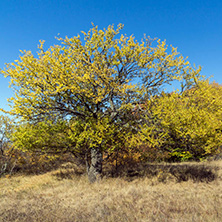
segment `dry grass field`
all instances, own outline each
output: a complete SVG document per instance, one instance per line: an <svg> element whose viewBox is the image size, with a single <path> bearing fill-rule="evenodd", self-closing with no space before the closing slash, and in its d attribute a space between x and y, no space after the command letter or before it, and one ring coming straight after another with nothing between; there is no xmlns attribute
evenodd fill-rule
<svg viewBox="0 0 222 222"><path fill-rule="evenodd" d="M81 169L65 167L40 175L17 175L10 177L4 177L0 178L0 221L8 222L13 221L30 222L34 221L55 222L61 222L84 221L82 222L107 221L128 221L133 222L142 221L146 222L153 221L164 221L181 222L185 221L222 222L222 160L202 163L162 164L148 165L142 169L134 169L120 176L112 177L107 175L100 182L93 184L88 183L86 175L81 173Z"/></svg>

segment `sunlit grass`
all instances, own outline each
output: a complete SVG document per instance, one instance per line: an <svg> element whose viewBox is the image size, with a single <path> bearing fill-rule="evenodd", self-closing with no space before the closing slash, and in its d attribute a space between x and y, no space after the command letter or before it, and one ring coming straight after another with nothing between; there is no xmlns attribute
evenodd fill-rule
<svg viewBox="0 0 222 222"><path fill-rule="evenodd" d="M215 175L214 180L201 182L188 177L188 180L178 182L177 178L169 172L170 168L158 166L152 175L147 171L146 176L135 176L127 175L115 178L107 177L95 184L89 184L85 174L76 173L71 169L59 169L45 174L28 176L23 175L0 179L0 221L60 221L133 221L218 221L222 221L222 161L204 162L205 169L202 167L203 163L190 163L185 165L194 165L198 168L203 170L210 169ZM180 166L186 164L172 164L172 166ZM181 167L179 171L181 174Z"/></svg>

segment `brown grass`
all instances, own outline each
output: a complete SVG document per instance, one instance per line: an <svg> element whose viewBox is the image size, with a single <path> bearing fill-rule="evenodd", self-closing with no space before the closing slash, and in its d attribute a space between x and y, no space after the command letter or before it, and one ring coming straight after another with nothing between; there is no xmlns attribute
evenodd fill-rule
<svg viewBox="0 0 222 222"><path fill-rule="evenodd" d="M90 222L99 221L142 221L146 222L153 221L185 221L222 222L222 160L204 163L165 164L149 165L150 169L140 168L122 171L121 177L111 177L107 175L102 181L94 184L89 184L86 175L82 174L82 169L77 168L73 169L68 167L40 175L23 176L23 175L0 179L0 221L8 222L13 221L31 222L34 221L59 221L67 222L76 221ZM198 179L194 179L196 174ZM206 179L208 174L210 179ZM198 173L202 175L198 177Z"/></svg>

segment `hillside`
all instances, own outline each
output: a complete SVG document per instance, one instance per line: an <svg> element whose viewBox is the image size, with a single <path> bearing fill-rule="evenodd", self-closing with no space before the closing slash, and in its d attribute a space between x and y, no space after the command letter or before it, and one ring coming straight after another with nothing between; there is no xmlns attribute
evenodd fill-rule
<svg viewBox="0 0 222 222"><path fill-rule="evenodd" d="M156 169L156 173L140 177L136 176L132 177L126 175L121 177L114 178L108 177L97 183L93 184L89 184L86 174L81 174L81 169L74 170L68 166L40 175L19 175L0 179L0 221L20 221L24 222L41 221L82 221L86 222L101 221L180 221L222 221L222 161L216 161L201 163L171 164L157 165ZM183 164L187 170L191 166L192 171L199 170L199 179L196 179L190 174L185 175L190 170L181 171ZM184 181L178 179L180 174L184 174ZM211 175L211 179L207 180L204 175ZM170 170L173 166L174 172Z"/></svg>

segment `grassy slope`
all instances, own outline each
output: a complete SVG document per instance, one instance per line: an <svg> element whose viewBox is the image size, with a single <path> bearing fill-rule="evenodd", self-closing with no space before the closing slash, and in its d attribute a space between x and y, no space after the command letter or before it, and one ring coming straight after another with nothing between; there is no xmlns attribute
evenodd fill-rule
<svg viewBox="0 0 222 222"><path fill-rule="evenodd" d="M10 222L11 221L25 221L29 222L34 221L82 221L86 222L101 221L182 221L218 221L222 221L222 161L205 163L206 166L214 165L218 166L217 177L213 182L195 182L190 179L188 181L178 182L174 177L163 170L159 169L159 174L149 177L134 178L130 181L125 178L108 178L94 184L89 184L85 175L78 176L69 169L64 169L50 172L42 175L24 176L14 176L10 178L0 178L0 221Z"/></svg>

